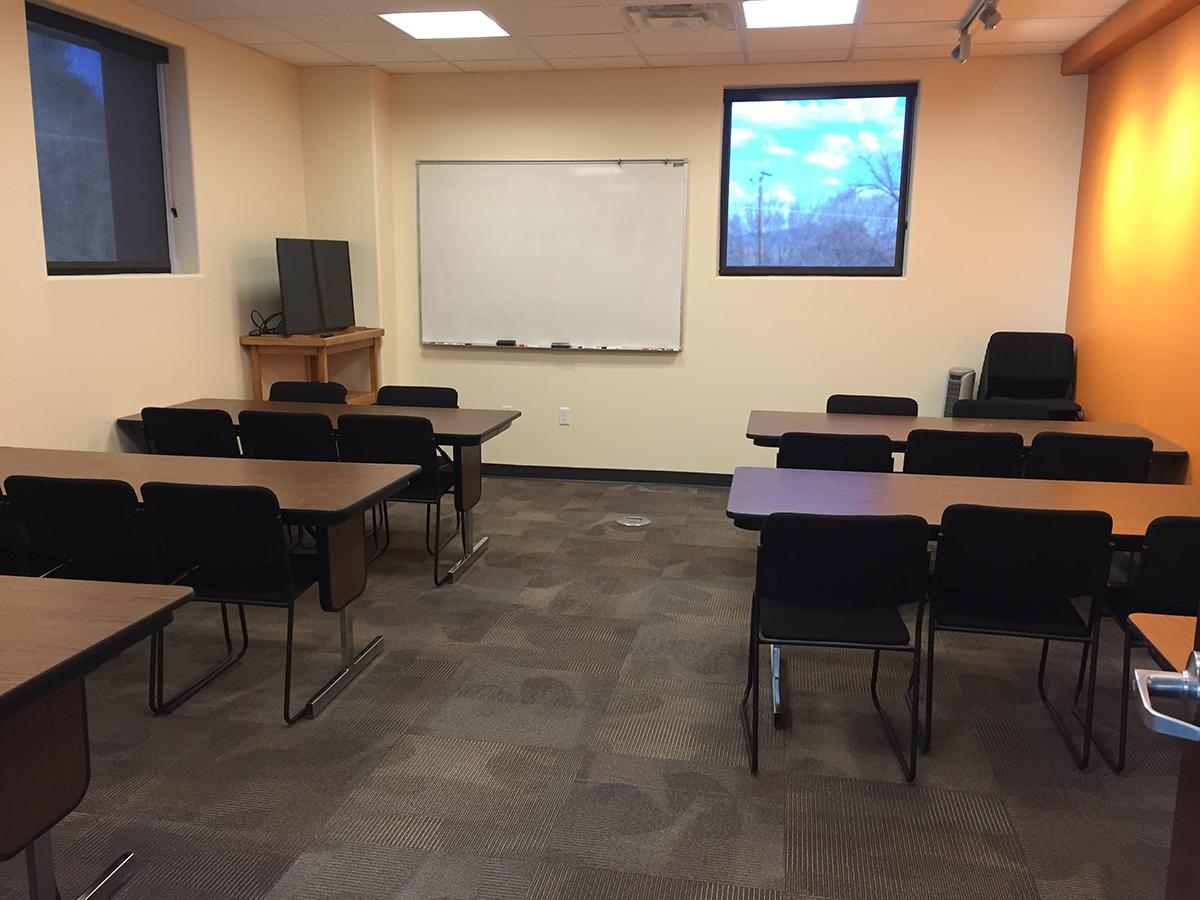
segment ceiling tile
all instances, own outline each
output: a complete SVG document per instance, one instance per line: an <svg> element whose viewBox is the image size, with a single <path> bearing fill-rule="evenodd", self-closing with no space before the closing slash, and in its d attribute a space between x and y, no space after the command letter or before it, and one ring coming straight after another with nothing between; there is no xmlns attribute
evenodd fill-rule
<svg viewBox="0 0 1200 900"><path fill-rule="evenodd" d="M974 34L975 40L981 44L988 43L1073 42L1104 21L1103 17L1012 19L1006 17L997 29L990 31L980 31Z"/></svg>
<svg viewBox="0 0 1200 900"><path fill-rule="evenodd" d="M1005 19L1044 18L1098 17L1108 17L1124 4L1125 0L1001 0L999 9Z"/></svg>
<svg viewBox="0 0 1200 900"><path fill-rule="evenodd" d="M454 11L472 8L480 8L482 4L476 0L358 0L354 5L361 11L373 14L393 12L426 11ZM595 0L581 0L581 2L595 2ZM335 9L330 12L342 11Z"/></svg>
<svg viewBox="0 0 1200 900"><path fill-rule="evenodd" d="M553 8L575 6L597 6L597 0L481 0L485 9L494 9L498 10L513 9ZM631 4L636 0L630 0Z"/></svg>
<svg viewBox="0 0 1200 900"><path fill-rule="evenodd" d="M714 29L693 30L681 29L674 29L654 32L642 32L630 36L639 49L647 54L664 55L677 55L693 53L707 53L740 52L742 48L736 32L732 30Z"/></svg>
<svg viewBox="0 0 1200 900"><path fill-rule="evenodd" d="M1068 40L1058 42L999 43L991 44L975 44L972 48L972 56L1044 55L1058 55L1064 52L1073 42Z"/></svg>
<svg viewBox="0 0 1200 900"><path fill-rule="evenodd" d="M375 65L384 71L395 74L442 73L460 71L453 64L439 60L434 61L414 62L393 62L379 63Z"/></svg>
<svg viewBox="0 0 1200 900"><path fill-rule="evenodd" d="M357 14L322 16L295 16L277 17L265 20L302 39L315 42L388 40L402 37L403 33L377 16L365 13Z"/></svg>
<svg viewBox="0 0 1200 900"><path fill-rule="evenodd" d="M620 19L611 8L602 6L532 9L516 9L496 11L495 17L509 33L522 36L533 35L573 35L623 33L624 29Z"/></svg>
<svg viewBox="0 0 1200 900"><path fill-rule="evenodd" d="M141 5L173 17L186 20L193 20L213 18L224 18L247 17L252 15L230 0L139 0Z"/></svg>
<svg viewBox="0 0 1200 900"><path fill-rule="evenodd" d="M518 39L501 37L485 38L429 40L422 43L439 57L457 62L463 60L484 60L529 59L536 58L536 54Z"/></svg>
<svg viewBox="0 0 1200 900"><path fill-rule="evenodd" d="M748 51L786 51L813 49L850 48L854 35L854 25L838 26L758 29L749 29L746 33Z"/></svg>
<svg viewBox="0 0 1200 900"><path fill-rule="evenodd" d="M361 63L412 62L437 60L436 56L421 43L411 39L398 39L389 41L325 42L321 42L321 47L345 59Z"/></svg>
<svg viewBox="0 0 1200 900"><path fill-rule="evenodd" d="M263 17L342 14L367 11L364 4L354 0L232 0L235 4L251 15Z"/></svg>
<svg viewBox="0 0 1200 900"><path fill-rule="evenodd" d="M551 65L543 60L534 58L532 59L481 60L460 61L455 64L464 71L471 72L510 71L528 71L549 69Z"/></svg>
<svg viewBox="0 0 1200 900"><path fill-rule="evenodd" d="M860 0L866 4L863 22L871 24L882 23L943 21L947 20L960 21L969 6L969 0ZM1008 0L1001 0L1001 12L1005 14Z"/></svg>
<svg viewBox="0 0 1200 900"><path fill-rule="evenodd" d="M626 56L622 57L584 57L553 59L548 60L555 69L603 69L626 68L643 68L647 66L640 56Z"/></svg>
<svg viewBox="0 0 1200 900"><path fill-rule="evenodd" d="M301 42L300 38L261 19L249 18L201 19L198 24L206 30L231 40L245 44L290 43Z"/></svg>
<svg viewBox="0 0 1200 900"><path fill-rule="evenodd" d="M592 56L596 57L615 56L636 56L638 51L625 35L577 35L573 36L548 36L527 38L526 43L542 56L548 58L565 58L575 56Z"/></svg>
<svg viewBox="0 0 1200 900"><path fill-rule="evenodd" d="M863 25L859 30L857 46L866 47L916 46L946 45L950 47L957 41L958 31L956 22L945 21L896 24Z"/></svg>
<svg viewBox="0 0 1200 900"><path fill-rule="evenodd" d="M292 43L288 44L275 44L253 45L256 50L294 64L303 66L316 65L346 65L350 64L347 60L314 45L305 43Z"/></svg>
<svg viewBox="0 0 1200 900"><path fill-rule="evenodd" d="M749 53L749 62L753 64L821 62L838 62L847 60L849 48L841 49L784 51L762 51Z"/></svg>
<svg viewBox="0 0 1200 900"><path fill-rule="evenodd" d="M716 53L707 54L661 55L647 56L648 63L656 67L714 66L727 65L740 65L745 61L742 53Z"/></svg>
<svg viewBox="0 0 1200 900"><path fill-rule="evenodd" d="M910 59L933 59L948 58L955 42L952 41L948 44L925 46L889 47L863 47L855 48L851 58L857 60Z"/></svg>

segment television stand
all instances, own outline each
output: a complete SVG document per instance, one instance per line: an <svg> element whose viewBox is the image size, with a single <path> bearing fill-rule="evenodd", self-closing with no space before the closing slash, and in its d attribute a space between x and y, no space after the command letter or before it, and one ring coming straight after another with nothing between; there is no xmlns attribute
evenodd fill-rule
<svg viewBox="0 0 1200 900"><path fill-rule="evenodd" d="M348 391L347 402L359 404L373 403L380 385L379 364L379 349L384 332L382 328L354 326L336 332L316 334L242 336L239 343L249 349L254 400L263 400L269 392L269 385L264 385L262 375L262 356L300 356L306 359L307 381L329 382L329 356L343 353L366 350L369 356L370 391Z"/></svg>

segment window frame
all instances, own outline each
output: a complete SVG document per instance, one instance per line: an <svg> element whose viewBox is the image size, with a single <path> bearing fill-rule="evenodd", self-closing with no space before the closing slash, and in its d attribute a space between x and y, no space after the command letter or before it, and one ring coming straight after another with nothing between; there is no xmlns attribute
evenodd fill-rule
<svg viewBox="0 0 1200 900"><path fill-rule="evenodd" d="M909 207L916 110L919 91L919 81L836 84L807 86L783 86L756 88L728 88L724 89L720 199L718 276L803 276L900 277L904 275L909 224ZM900 194L897 212L895 263L890 266L731 266L727 264L729 224L728 214L732 113L734 103L788 100L800 101L861 98L866 97L905 97L904 137L901 150Z"/></svg>
<svg viewBox="0 0 1200 900"><path fill-rule="evenodd" d="M149 274L172 274L175 270L175 237L172 222L177 215L172 198L165 100L164 65L169 64L169 49L161 44L72 15L28 2L25 6L26 29L31 23L78 37L83 40L101 44L113 51L147 60L155 65L157 103L155 110L160 136L161 158L165 205L162 213L167 243L167 257L165 263L154 260L51 260L46 258L47 276ZM43 249L45 254L45 236L43 232Z"/></svg>

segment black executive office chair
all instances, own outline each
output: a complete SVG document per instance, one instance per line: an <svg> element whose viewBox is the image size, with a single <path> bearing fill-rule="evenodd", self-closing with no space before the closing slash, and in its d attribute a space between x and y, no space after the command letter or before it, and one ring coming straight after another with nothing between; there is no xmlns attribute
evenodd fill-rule
<svg viewBox="0 0 1200 900"><path fill-rule="evenodd" d="M782 435L775 465L780 468L817 469L842 471L893 472L892 441L887 435L854 435L790 432Z"/></svg>
<svg viewBox="0 0 1200 900"><path fill-rule="evenodd" d="M5 479L4 488L12 516L22 530L28 562L37 559L39 572L27 572L57 578L144 583L155 580L144 520L139 510L137 496L131 485L115 480L12 475Z"/></svg>
<svg viewBox="0 0 1200 900"><path fill-rule="evenodd" d="M381 387L377 393L376 404L394 406L440 408L458 408L458 394L455 388L431 386L398 386L391 385Z"/></svg>
<svg viewBox="0 0 1200 900"><path fill-rule="evenodd" d="M1061 420L1082 419L1082 409L1074 400L1076 361L1073 339L1069 334L1034 332L997 332L990 337L981 371L978 398L983 399L1001 399L1019 402L1033 402L1047 407L1051 418Z"/></svg>
<svg viewBox="0 0 1200 900"><path fill-rule="evenodd" d="M287 612L283 706L285 721L290 724L299 716L290 710L295 600L318 580L316 555L289 553L277 499L269 489L252 486L210 486L152 482L143 485L142 492L157 559L182 561L188 570L173 582L189 586L196 592L193 600L220 603L225 630L226 658L187 687L169 698L164 696L165 637L162 629L152 637L150 671L150 708L158 714L168 714L244 656L248 645L244 605L285 608ZM240 649L234 652L230 638L226 609L228 604L237 605L242 632Z"/></svg>
<svg viewBox="0 0 1200 900"><path fill-rule="evenodd" d="M239 425L244 455L251 458L266 459L312 461L338 461L338 449L332 422L324 413L306 413L245 410L239 414Z"/></svg>
<svg viewBox="0 0 1200 900"><path fill-rule="evenodd" d="M141 412L148 449L151 453L173 455L209 457L237 457L241 455L234 423L229 413L223 410L168 407L145 407Z"/></svg>
<svg viewBox="0 0 1200 900"><path fill-rule="evenodd" d="M921 646L927 571L929 526L923 518L912 516L831 516L778 513L768 516L763 525L758 553L756 582L752 601L747 683L741 703L752 772L757 772L758 756L760 644L835 647L873 651L870 685L871 696L907 781L912 781L916 774ZM879 701L877 686L880 652L901 652L913 655L909 684L910 731L907 757ZM911 635L897 607L917 603L915 633ZM747 716L747 699L753 700Z"/></svg>
<svg viewBox="0 0 1200 900"><path fill-rule="evenodd" d="M1042 432L1036 435L1032 441L1025 475L1031 478L1063 480L1144 483L1148 480L1153 452L1153 440L1143 437L1133 437Z"/></svg>
<svg viewBox="0 0 1200 900"><path fill-rule="evenodd" d="M346 402L348 388L337 382L289 382L273 382L268 399L272 401L279 401L341 404Z"/></svg>
<svg viewBox="0 0 1200 900"><path fill-rule="evenodd" d="M403 490L387 498L387 502L421 503L426 507L425 546L433 558L435 587L443 582L439 572L440 553L458 532L458 528L443 541L441 537L441 510L443 497L453 488L453 464L438 447L432 426L428 419L398 415L379 416L349 414L339 417L339 442L342 461L418 465L422 469ZM390 525L385 502L384 507L384 527L390 541Z"/></svg>
<svg viewBox="0 0 1200 900"><path fill-rule="evenodd" d="M1038 692L1080 770L1087 768L1090 754L1101 612L1109 568L1112 519L1104 512L1002 508L960 504L948 507L943 515L930 590L929 641L927 654L925 750L931 746L935 647L935 635L939 630L1042 640L1042 650L1037 679ZM1046 697L1044 679L1049 648L1050 641L1082 644L1088 671L1081 747L1075 744L1063 721ZM1087 598L1087 616L1081 616L1072 600Z"/></svg>
<svg viewBox="0 0 1200 900"><path fill-rule="evenodd" d="M994 477L1018 477L1022 474L1024 450L1023 439L1020 434L1004 432L977 432L918 429L909 433L904 456L903 469L904 473Z"/></svg>
<svg viewBox="0 0 1200 900"><path fill-rule="evenodd" d="M834 394L827 399L826 413L873 415L914 416L918 415L918 405L916 400L904 397Z"/></svg>
<svg viewBox="0 0 1200 900"><path fill-rule="evenodd" d="M955 402L952 408L952 417L957 418L1007 419L1014 420L1050 420L1050 412L1045 405L1032 402L1024 402L1001 400L962 399Z"/></svg>

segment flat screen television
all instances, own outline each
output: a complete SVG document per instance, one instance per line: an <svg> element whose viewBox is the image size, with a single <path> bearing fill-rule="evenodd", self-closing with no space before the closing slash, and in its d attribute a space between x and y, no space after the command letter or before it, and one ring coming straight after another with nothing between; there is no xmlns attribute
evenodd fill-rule
<svg viewBox="0 0 1200 900"><path fill-rule="evenodd" d="M285 334L308 334L339 330L354 325L354 313L348 242L342 241L277 238L277 257Z"/></svg>

